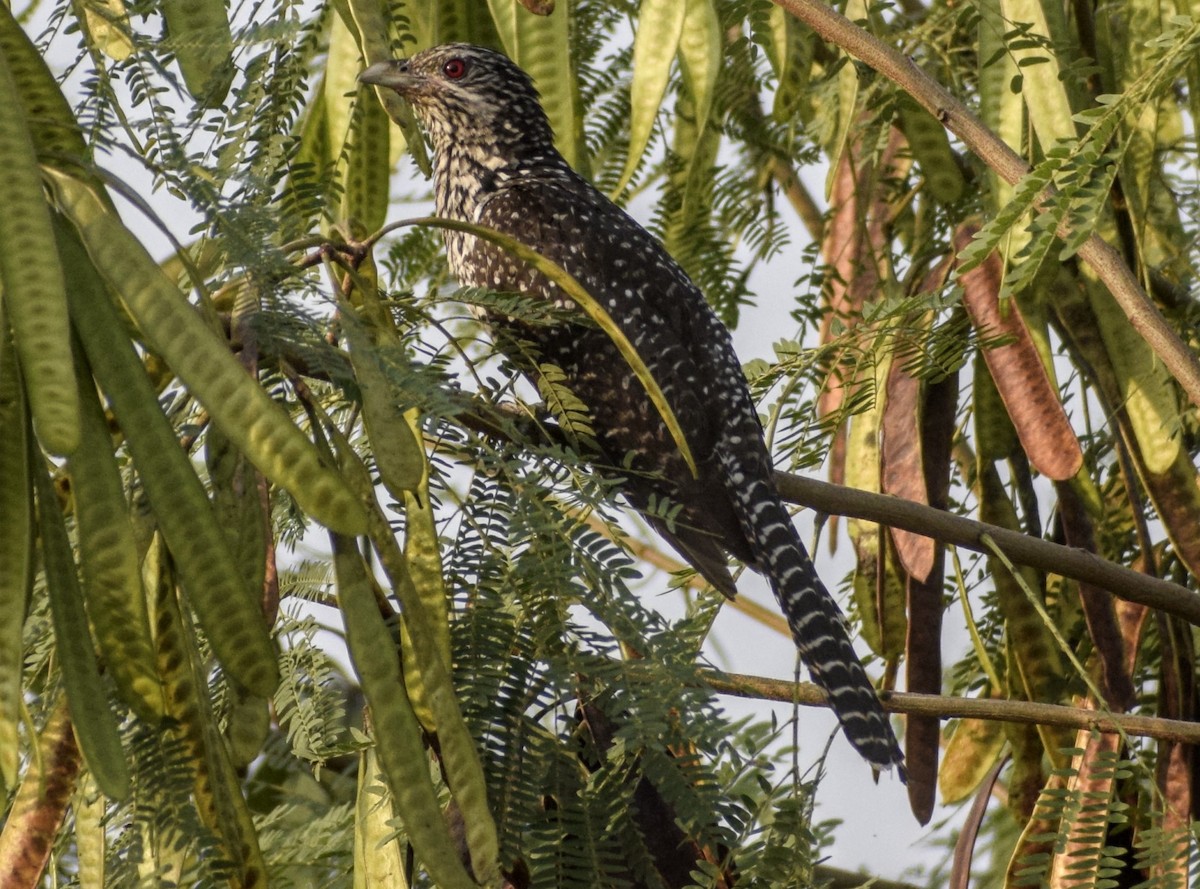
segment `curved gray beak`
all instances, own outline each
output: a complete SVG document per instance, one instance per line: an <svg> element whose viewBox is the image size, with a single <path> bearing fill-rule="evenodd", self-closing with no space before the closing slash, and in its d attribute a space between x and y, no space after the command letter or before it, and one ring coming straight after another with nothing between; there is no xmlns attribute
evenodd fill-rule
<svg viewBox="0 0 1200 889"><path fill-rule="evenodd" d="M377 63L367 68L359 74L358 80L364 83L392 89L402 93L417 83L419 79L408 73L408 61L404 59L396 59L389 61Z"/></svg>

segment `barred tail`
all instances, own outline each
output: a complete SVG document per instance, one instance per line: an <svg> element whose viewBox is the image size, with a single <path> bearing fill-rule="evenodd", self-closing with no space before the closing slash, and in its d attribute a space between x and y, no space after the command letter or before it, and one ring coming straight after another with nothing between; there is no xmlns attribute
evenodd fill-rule
<svg viewBox="0 0 1200 889"><path fill-rule="evenodd" d="M744 533L750 542L759 568L771 585L793 635L798 650L814 681L826 692L849 742L873 767L887 771L895 764L904 780L903 755L873 687L852 646L845 618L821 581L768 474L763 478L749 479L732 458L727 463L727 481Z"/></svg>

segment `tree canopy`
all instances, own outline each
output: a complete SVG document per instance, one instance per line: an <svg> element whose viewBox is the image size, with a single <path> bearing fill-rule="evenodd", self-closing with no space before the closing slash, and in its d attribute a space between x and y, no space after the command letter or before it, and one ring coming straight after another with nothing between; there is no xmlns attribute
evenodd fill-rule
<svg viewBox="0 0 1200 889"><path fill-rule="evenodd" d="M344 0L298 4L280 0L37 0L29 8L0 7L0 783L6 794L0 886L858 886L823 859L837 833L933 819L945 862L878 862L875 874L937 885L1197 886L1197 631L1200 621L1200 249L1200 23L1195 2L909 1L827 7L817 0ZM862 826L820 820L824 751L792 740L819 692L803 682L723 671L722 646L757 643L723 635L719 610L743 608L767 635L787 629L755 603L728 602L671 556L588 464L589 410L550 367L532 388L477 319L481 308L536 325L592 322L519 294L460 288L447 274L439 220L429 218L428 149L403 102L356 81L366 65L451 40L502 48L533 76L566 159L657 233L732 329L752 311L773 325L772 355L745 363L786 498L829 517L823 531L854 563L839 591L906 747L909 811L862 801ZM730 715L730 695L796 704L785 717ZM943 641L952 628L970 642L943 664Z"/></svg>

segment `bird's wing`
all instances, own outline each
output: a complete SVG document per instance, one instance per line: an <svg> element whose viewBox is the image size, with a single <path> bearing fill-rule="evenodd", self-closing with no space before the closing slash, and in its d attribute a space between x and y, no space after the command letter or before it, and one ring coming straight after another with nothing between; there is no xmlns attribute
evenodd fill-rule
<svg viewBox="0 0 1200 889"><path fill-rule="evenodd" d="M580 179L578 183L524 178L520 183L498 189L483 201L476 221L517 238L566 270L596 299L632 343L667 398L698 461L712 452L718 428L709 402L715 382L698 356L693 319L709 310L698 290L655 238L622 211ZM566 299L559 289L526 264L511 256L492 256L490 279L476 283L496 289L508 289L555 299ZM609 380L625 366L614 346L588 356L595 366L577 368L586 387L593 372L602 372ZM647 403L641 392L632 392L628 401L643 411ZM499 251L496 247L476 241L476 250Z"/></svg>
<svg viewBox="0 0 1200 889"><path fill-rule="evenodd" d="M573 391L590 408L610 462L630 470L622 491L666 539L719 590L730 595L734 590L723 551L751 559L738 520L721 479L715 456L723 420L714 399L728 381L717 378L711 357L705 354L705 325L719 323L690 279L646 230L583 181L523 179L490 195L482 204L476 221L521 240L566 270L597 300L634 346L668 400L698 465L699 478L693 478L659 414L606 334L593 328L542 335L538 344L546 359L562 367ZM490 272L473 283L555 299L566 299L558 288L524 263L477 239L471 249L491 252L483 264Z"/></svg>

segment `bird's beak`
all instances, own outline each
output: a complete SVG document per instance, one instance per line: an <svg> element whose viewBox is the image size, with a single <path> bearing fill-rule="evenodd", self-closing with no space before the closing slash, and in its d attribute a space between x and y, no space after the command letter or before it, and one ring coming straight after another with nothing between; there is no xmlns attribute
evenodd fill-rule
<svg viewBox="0 0 1200 889"><path fill-rule="evenodd" d="M363 83L389 88L402 93L416 84L419 79L408 72L408 61L403 59L397 59L373 64L359 74L358 80Z"/></svg>

